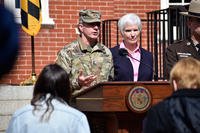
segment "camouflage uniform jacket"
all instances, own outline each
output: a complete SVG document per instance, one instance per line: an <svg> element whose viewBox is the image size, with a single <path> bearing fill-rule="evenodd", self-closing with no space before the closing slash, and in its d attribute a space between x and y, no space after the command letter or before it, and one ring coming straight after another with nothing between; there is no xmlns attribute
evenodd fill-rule
<svg viewBox="0 0 200 133"><path fill-rule="evenodd" d="M56 63L58 64L66 70L70 75L70 79L72 90L74 95L82 91L88 87L80 87L77 81L79 73L79 72L82 68L83 74L84 76L91 75L91 74L96 75L97 75L97 79L91 83L91 87L92 86L100 82L107 81L113 78L114 74L113 66L112 55L110 51L107 47L102 44L98 43L92 48L91 46L87 46L82 43L80 38L77 39L77 40L73 42L68 45L64 46L64 48L60 50L57 56Z"/></svg>

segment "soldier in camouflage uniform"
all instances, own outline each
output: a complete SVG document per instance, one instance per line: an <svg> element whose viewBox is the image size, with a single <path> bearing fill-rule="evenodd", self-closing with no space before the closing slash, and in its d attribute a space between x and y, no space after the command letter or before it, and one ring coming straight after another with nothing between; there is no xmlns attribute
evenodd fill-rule
<svg viewBox="0 0 200 133"><path fill-rule="evenodd" d="M80 33L80 34L77 40L73 42L68 45L64 46L64 48L60 50L57 56L56 63L63 67L70 75L71 84L73 91L73 95L74 95L82 91L86 88L96 84L100 82L107 81L113 78L113 66L112 55L110 51L107 47L102 44L98 42L99 33L100 29L101 16L99 12L94 10L81 10L79 14L79 20L78 29Z"/></svg>

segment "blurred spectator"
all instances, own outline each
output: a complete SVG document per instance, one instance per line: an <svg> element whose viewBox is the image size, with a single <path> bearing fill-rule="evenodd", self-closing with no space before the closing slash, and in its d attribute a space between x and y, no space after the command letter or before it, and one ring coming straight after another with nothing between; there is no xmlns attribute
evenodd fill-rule
<svg viewBox="0 0 200 133"><path fill-rule="evenodd" d="M172 87L173 85L174 90L173 94L167 98L163 101L152 107L148 112L146 117L144 121L144 126L143 133L200 133L200 77L200 61L190 57L179 60L172 69L170 73L170 80Z"/></svg>
<svg viewBox="0 0 200 133"><path fill-rule="evenodd" d="M1 78L3 74L8 73L9 71L13 66L17 57L18 53L19 45L19 41L17 24L15 23L15 19L13 14L7 9L2 5L0 4L0 41L0 78Z"/></svg>
<svg viewBox="0 0 200 133"><path fill-rule="evenodd" d="M38 78L34 87L33 96L30 104L16 111L13 115L6 133L90 133L90 131L87 119L85 115L79 111L73 108L68 105L71 95L71 91L69 81L69 77L65 70L56 64L51 64L44 67Z"/></svg>

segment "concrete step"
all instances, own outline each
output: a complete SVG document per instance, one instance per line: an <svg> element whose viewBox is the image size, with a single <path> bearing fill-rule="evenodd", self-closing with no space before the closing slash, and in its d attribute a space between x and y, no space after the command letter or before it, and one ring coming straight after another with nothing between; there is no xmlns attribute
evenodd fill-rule
<svg viewBox="0 0 200 133"><path fill-rule="evenodd" d="M33 86L21 86L7 85L4 84L0 85L0 133L5 133L6 128L8 127L8 124L10 120L13 113L18 109L29 103L32 97L33 90Z"/></svg>

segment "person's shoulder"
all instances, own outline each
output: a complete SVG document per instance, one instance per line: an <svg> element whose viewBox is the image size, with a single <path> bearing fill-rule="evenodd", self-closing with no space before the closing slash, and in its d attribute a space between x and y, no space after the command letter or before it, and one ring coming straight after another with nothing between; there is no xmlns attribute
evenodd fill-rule
<svg viewBox="0 0 200 133"><path fill-rule="evenodd" d="M177 41L176 41L168 46L168 48L178 48L186 46L191 42L187 40L179 40Z"/></svg>
<svg viewBox="0 0 200 133"><path fill-rule="evenodd" d="M61 48L58 52L59 54L64 55L67 53L71 53L71 51L75 51L73 50L79 48L78 41L76 40L72 42L63 46L63 48Z"/></svg>
<svg viewBox="0 0 200 133"><path fill-rule="evenodd" d="M64 45L63 49L61 50L68 50L72 49L78 45L78 41L76 40L68 44Z"/></svg>
<svg viewBox="0 0 200 133"><path fill-rule="evenodd" d="M110 48L111 53L113 54L117 53L117 52L119 49L119 45L117 45L115 46Z"/></svg>
<svg viewBox="0 0 200 133"><path fill-rule="evenodd" d="M149 51L141 47L140 49L141 51L142 52L149 55L151 55L153 54Z"/></svg>
<svg viewBox="0 0 200 133"><path fill-rule="evenodd" d="M110 55L111 55L111 52L109 48L105 45L101 43L99 43L96 45L100 48L98 49L102 49L102 51L105 51L105 54Z"/></svg>
<svg viewBox="0 0 200 133"><path fill-rule="evenodd" d="M24 114L24 113L31 112L32 112L33 108L34 107L29 104L25 106L21 108L20 108L14 112L13 117L18 117Z"/></svg>
<svg viewBox="0 0 200 133"><path fill-rule="evenodd" d="M142 57L143 57L149 60L149 61L153 61L153 54L149 51L143 48L140 48Z"/></svg>
<svg viewBox="0 0 200 133"><path fill-rule="evenodd" d="M100 48L102 47L104 49L109 49L105 44L101 43L98 42L96 45L97 46Z"/></svg>
<svg viewBox="0 0 200 133"><path fill-rule="evenodd" d="M119 45L118 45L111 47L110 50L115 50L119 49Z"/></svg>
<svg viewBox="0 0 200 133"><path fill-rule="evenodd" d="M76 117L84 115L82 112L71 106L66 103L63 103L57 100L54 100L53 103L54 107L56 111L63 112L63 113L69 115L67 114L71 114L71 115Z"/></svg>
<svg viewBox="0 0 200 133"><path fill-rule="evenodd" d="M158 113L158 115L164 113L165 111L165 114L167 110L168 112L168 99L164 99L164 100L152 106L150 110Z"/></svg>
<svg viewBox="0 0 200 133"><path fill-rule="evenodd" d="M85 115L85 114L75 108L71 106L68 106L68 109L71 113L72 114L76 116L81 116Z"/></svg>
<svg viewBox="0 0 200 133"><path fill-rule="evenodd" d="M64 118L69 118L70 117L72 119L79 121L81 119L85 119L86 117L84 113L69 105L66 105L64 104L59 107L55 107L55 111L58 111L60 115L61 113L63 117ZM66 116L68 117L65 117Z"/></svg>

